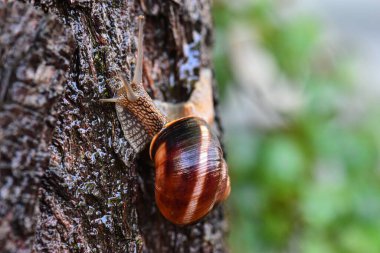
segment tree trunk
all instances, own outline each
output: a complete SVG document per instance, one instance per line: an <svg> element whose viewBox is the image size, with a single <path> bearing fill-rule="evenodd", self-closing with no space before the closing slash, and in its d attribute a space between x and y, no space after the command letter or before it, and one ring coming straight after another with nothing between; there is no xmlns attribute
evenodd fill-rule
<svg viewBox="0 0 380 253"><path fill-rule="evenodd" d="M0 144L0 252L225 252L224 239L226 228L222 206L218 206L205 218L194 225L178 227L165 220L158 211L154 199L154 172L146 156L136 159L132 149L124 138L113 106L99 103L98 99L112 97L116 73L122 69L130 78L133 69L136 50L136 17L143 14L146 19L144 45L144 84L149 94L154 98L174 102L185 101L190 94L201 67L210 67L211 28L210 2L205 0L190 1L126 0L122 1L42 0L30 3L10 2L0 2Z"/></svg>

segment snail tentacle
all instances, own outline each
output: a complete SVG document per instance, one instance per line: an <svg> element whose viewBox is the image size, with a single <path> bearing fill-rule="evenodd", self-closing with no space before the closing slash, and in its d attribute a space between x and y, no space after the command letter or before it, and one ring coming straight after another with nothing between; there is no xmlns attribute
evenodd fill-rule
<svg viewBox="0 0 380 253"><path fill-rule="evenodd" d="M119 97L115 97L115 98L99 99L100 102L109 103L115 103L119 102L120 98Z"/></svg>
<svg viewBox="0 0 380 253"><path fill-rule="evenodd" d="M138 19L138 27L139 31L138 36L137 55L136 67L134 73L134 75L132 83L139 84L143 83L142 82L142 75L143 65L142 67L143 59L143 32L144 18L143 16L139 16Z"/></svg>

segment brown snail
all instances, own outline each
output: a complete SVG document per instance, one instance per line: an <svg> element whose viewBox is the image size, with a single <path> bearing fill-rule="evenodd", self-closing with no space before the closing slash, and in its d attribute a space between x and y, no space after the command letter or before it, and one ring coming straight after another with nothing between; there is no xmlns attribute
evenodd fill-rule
<svg viewBox="0 0 380 253"><path fill-rule="evenodd" d="M142 152L150 142L150 156L155 165L155 195L156 203L162 215L175 224L182 225L193 223L206 215L213 207L217 203L226 199L230 192L230 185L228 170L218 138L212 132L207 122L212 122L213 118L211 79L211 74L209 70L201 70L200 78L188 102L174 105L162 102L155 103L146 92L142 84L142 37L143 17L139 17L138 56L134 76L132 82L128 83L123 75L119 75L123 86L116 91L116 98L102 99L103 102L114 102L119 120L126 138L137 153ZM167 117L162 113L158 107L167 112L168 116L176 119L169 121ZM202 82L209 85L201 88Z"/></svg>

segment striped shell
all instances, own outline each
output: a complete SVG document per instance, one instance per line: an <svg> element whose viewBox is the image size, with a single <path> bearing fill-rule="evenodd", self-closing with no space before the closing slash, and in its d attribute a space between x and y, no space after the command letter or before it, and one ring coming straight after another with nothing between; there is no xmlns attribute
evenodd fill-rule
<svg viewBox="0 0 380 253"><path fill-rule="evenodd" d="M230 185L227 166L223 158L223 153L217 137L213 135L207 124L203 119L196 117L186 117L168 123L154 138L151 143L150 150L151 157L155 164L156 175L155 180L155 196L157 205L163 215L172 222L179 225L183 225L195 222L207 214L213 207L217 203L227 198L230 192Z"/></svg>

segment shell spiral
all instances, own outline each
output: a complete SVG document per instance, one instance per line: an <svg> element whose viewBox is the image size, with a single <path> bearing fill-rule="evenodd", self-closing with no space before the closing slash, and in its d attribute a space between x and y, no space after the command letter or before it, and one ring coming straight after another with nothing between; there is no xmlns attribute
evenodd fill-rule
<svg viewBox="0 0 380 253"><path fill-rule="evenodd" d="M176 224L182 225L192 223L198 220L207 214L213 207L217 203L227 198L230 192L230 183L228 174L228 170L218 138L212 132L207 124L203 119L196 117L186 117L168 123L154 138L151 143L150 150L151 157L155 164L156 175L155 180L155 196L157 205L161 212L167 219Z"/></svg>

